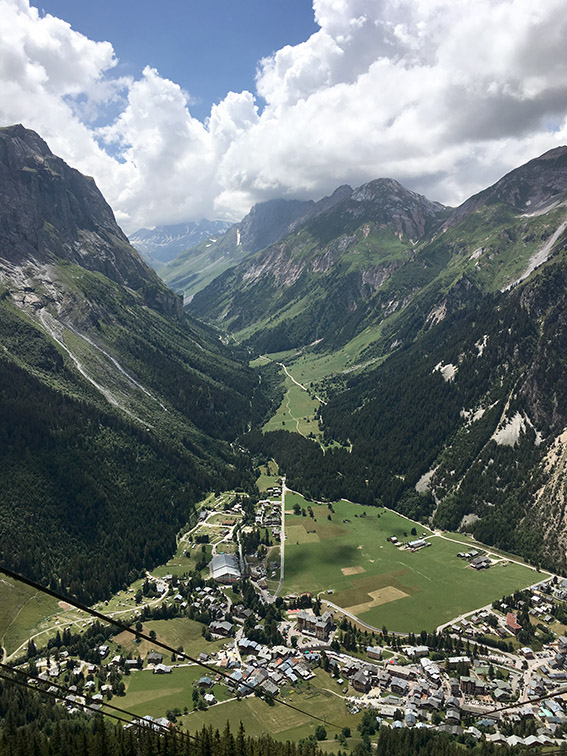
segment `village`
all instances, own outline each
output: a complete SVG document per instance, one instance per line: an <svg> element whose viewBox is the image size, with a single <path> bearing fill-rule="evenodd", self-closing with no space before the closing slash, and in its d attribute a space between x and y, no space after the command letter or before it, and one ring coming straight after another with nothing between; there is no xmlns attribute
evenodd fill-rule
<svg viewBox="0 0 567 756"><path fill-rule="evenodd" d="M131 681L138 676L172 676L190 673L190 686L179 699L178 714L185 713L183 724L191 727L191 712L222 706L229 718L231 703L254 695L270 702L279 697L286 701L321 673L336 696L343 699L346 713L355 715L368 710L375 718L377 727L435 728L456 736L512 745L540 746L560 743L567 728L567 704L564 691L567 680L567 637L548 635L546 643L520 645L517 640L527 634L523 625L552 620L567 595L565 581L545 579L526 590L439 627L436 633L405 634L365 630L339 611L326 609L324 597L307 593L275 597L266 589L278 578L279 564L269 553L281 545L281 533L285 535L279 487L275 487L251 509L237 497L222 501L222 508L202 509L195 526L182 536L181 544L190 553L197 549L207 549L208 564L201 574L148 576L144 591L161 599L158 605L164 616L202 624L202 649L195 661L185 659L182 648L168 659L157 646L144 654L125 653L113 638L91 649L89 659L74 657L62 646L52 645L50 655L36 660L36 670L52 692L65 671L71 683L66 707L75 712L86 702L99 711L113 695L127 703ZM482 549L460 554L474 570L485 569ZM147 723L174 724L175 713L157 717L149 712L139 717ZM409 543L394 545L416 551L431 544L423 536ZM142 607L135 610L140 623L152 615Z"/></svg>

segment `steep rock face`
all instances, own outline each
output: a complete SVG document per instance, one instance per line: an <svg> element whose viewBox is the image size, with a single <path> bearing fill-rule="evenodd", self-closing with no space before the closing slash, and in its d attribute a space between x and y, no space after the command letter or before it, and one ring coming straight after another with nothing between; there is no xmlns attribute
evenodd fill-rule
<svg viewBox="0 0 567 756"><path fill-rule="evenodd" d="M14 266L21 268L45 266L63 260L100 273L117 283L142 293L148 302L170 313L180 313L180 304L177 298L165 289L156 275L142 260L116 223L113 213L92 179L81 174L52 153L46 143L34 132L17 125L0 129L0 260L7 271Z"/></svg>
<svg viewBox="0 0 567 756"><path fill-rule="evenodd" d="M265 248L282 238L308 219L326 211L351 195L352 191L351 187L344 185L335 190L331 196L323 198L320 202L278 199L256 204L249 213L237 226L240 236L240 243L242 247L250 252L256 252Z"/></svg>
<svg viewBox="0 0 567 756"><path fill-rule="evenodd" d="M160 275L171 288L184 294L188 301L198 292L229 268L237 265L252 254L276 243L303 223L323 213L340 202L352 193L351 187L345 185L338 188L332 195L317 202L281 199L276 199L260 203L254 206L241 222L230 227L223 236L215 240L205 240L198 245L185 251L160 270Z"/></svg>
<svg viewBox="0 0 567 756"><path fill-rule="evenodd" d="M445 225L446 229L455 225L483 206L503 203L516 211L527 215L536 214L567 202L567 146L559 146L532 160L507 174L493 185L468 199L452 213Z"/></svg>
<svg viewBox="0 0 567 756"><path fill-rule="evenodd" d="M362 186L353 193L345 211L356 217L369 217L375 222L391 228L400 237L404 237L412 242L420 240L436 226L446 213L447 209L439 203L430 201L425 197L407 189L394 179L385 178L375 180ZM358 209L354 203L359 203Z"/></svg>

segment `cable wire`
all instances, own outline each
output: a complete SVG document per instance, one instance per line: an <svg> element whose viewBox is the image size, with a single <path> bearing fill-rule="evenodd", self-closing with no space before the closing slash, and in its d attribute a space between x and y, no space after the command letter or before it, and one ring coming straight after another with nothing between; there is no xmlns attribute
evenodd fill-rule
<svg viewBox="0 0 567 756"><path fill-rule="evenodd" d="M0 571L9 577L30 587L51 596L59 601L65 602L108 624L112 625L150 643L187 660L233 683L229 674L174 648L163 642L151 637L145 633L134 629L116 620L69 597L64 596L29 579L5 567L0 567ZM343 726L306 711L288 702L264 692L264 697L273 703L279 704L326 725L342 730ZM243 681L238 684L247 688L252 692L256 692L256 688L248 683Z"/></svg>
<svg viewBox="0 0 567 756"><path fill-rule="evenodd" d="M28 681L31 679L43 684L52 686L64 692L66 696L58 696L54 693L29 685L32 689L43 693L47 693L63 700L67 700L69 694L74 695L74 692L67 687L16 668L10 666L0 662L0 668L15 673ZM173 732L184 737L191 739L196 739L187 732L177 730L173 731L168 727L154 721L150 722L135 714L125 709L116 706L106 701L102 701L101 705L126 715L134 719L134 725L137 721L143 724L145 720L149 726L157 727L169 734ZM98 709L92 708L92 705L75 702L79 706L88 706L91 711L101 714L112 716L107 712L102 712ZM0 675L1 679L9 679L15 682L19 681L13 678L4 677ZM132 720L124 720L120 720L132 724ZM89 698L88 694L82 697Z"/></svg>
<svg viewBox="0 0 567 756"><path fill-rule="evenodd" d="M483 716L488 716L491 714L495 714L504 711L517 708L521 706L525 706L552 698L567 693L567 688L557 690L535 698L532 698L524 702L515 702L512 704L498 708L492 709L487 712L483 712Z"/></svg>

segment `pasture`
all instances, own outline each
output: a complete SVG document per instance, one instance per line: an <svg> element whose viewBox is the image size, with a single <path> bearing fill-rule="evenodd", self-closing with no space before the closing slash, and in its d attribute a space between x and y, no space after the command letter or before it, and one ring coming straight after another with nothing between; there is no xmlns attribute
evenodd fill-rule
<svg viewBox="0 0 567 756"><path fill-rule="evenodd" d="M301 713L276 703L272 706L254 695L240 700L235 700L213 707L207 711L197 711L181 718L184 725L191 733L205 725L210 725L214 728L224 729L227 719L231 724L231 729L236 732L241 720L244 724L247 734L254 735L268 733L278 740L296 740L314 734L318 722ZM353 715L348 712L344 700L341 696L341 686L321 669L315 670L316 677L307 683L300 683L297 687L283 689L281 696L291 703L309 714L327 717L329 721L341 726L349 726L356 734L356 726L361 718L361 714ZM327 729L328 737L332 739L337 730L329 725ZM327 743L322 745L327 749Z"/></svg>
<svg viewBox="0 0 567 756"><path fill-rule="evenodd" d="M143 632L149 635L152 630L156 633L156 639L175 648L183 647L183 651L191 656L197 656L202 652L210 654L217 653L227 642L222 640L205 641L202 635L204 625L184 617L165 620L151 620L143 623ZM125 631L115 637L114 641L121 646L124 652L144 658L148 652L154 649L164 654L164 664L170 664L167 654L155 646L152 642L143 640L138 644L132 634Z"/></svg>
<svg viewBox="0 0 567 756"><path fill-rule="evenodd" d="M459 541L459 534L451 534L449 540L433 533L426 527L388 510L363 506L344 501L333 503L334 514L325 505L311 504L314 517L292 514L295 502L307 510L307 503L299 494L291 493L286 498L286 520L285 577L282 594L333 591L321 596L377 628L385 627L394 631L429 631L461 614L477 609L517 589L524 588L545 577L531 568L502 559L488 570L476 571L456 554L471 547ZM424 533L432 545L413 552L395 546L386 539L395 535L402 543L414 539ZM410 533L414 527L418 536Z"/></svg>
<svg viewBox="0 0 567 756"><path fill-rule="evenodd" d="M0 574L0 646L6 650L7 655L11 654L35 632L39 632L47 626L45 618L50 615L58 613L63 617L63 613L56 600L21 583L16 582L9 578ZM42 641L38 638L38 643Z"/></svg>
<svg viewBox="0 0 567 756"><path fill-rule="evenodd" d="M196 665L175 667L170 674L155 675L151 670L143 670L132 672L129 676L124 678L127 685L126 695L115 701L117 705L139 716L151 715L153 717L165 716L167 710L192 708L192 693L195 682L203 676L210 675L207 671ZM231 695L226 687L217 684L211 691L219 701L228 699Z"/></svg>
<svg viewBox="0 0 567 756"><path fill-rule="evenodd" d="M306 437L311 433L316 437L321 436L316 415L321 402L310 396L308 392L293 382L289 376L285 374L285 394L281 404L276 413L263 427L263 431L286 430L293 432L297 432Z"/></svg>
<svg viewBox="0 0 567 756"><path fill-rule="evenodd" d="M271 460L265 465L260 466L259 471L259 476L256 481L256 485L260 493L264 493L270 488L280 485L281 481L281 477L278 473L278 468L277 463L273 460Z"/></svg>

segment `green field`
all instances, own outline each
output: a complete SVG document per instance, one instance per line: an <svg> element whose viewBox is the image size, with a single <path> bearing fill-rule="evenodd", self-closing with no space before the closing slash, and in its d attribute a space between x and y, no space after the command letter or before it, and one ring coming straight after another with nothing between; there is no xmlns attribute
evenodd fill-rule
<svg viewBox="0 0 567 756"><path fill-rule="evenodd" d="M268 489L280 485L281 481L281 477L278 473L278 465L274 460L270 460L266 465L261 465L259 469L259 476L256 481L256 486L260 493L264 493Z"/></svg>
<svg viewBox="0 0 567 756"><path fill-rule="evenodd" d="M13 653L34 631L38 632L42 629L41 624L47 616L61 611L56 600L37 591L0 574L0 644L6 651L7 655Z"/></svg>
<svg viewBox="0 0 567 756"><path fill-rule="evenodd" d="M504 561L478 573L455 555L468 546L433 535L430 530L393 512L341 501L333 504L335 512L328 521L329 509L322 505L312 505L314 518L286 514L285 578L282 595L307 591L314 593L332 590L329 600L373 626L398 631L412 631L431 630L461 614L481 607L504 595L532 584L545 577L531 568ZM413 553L397 548L385 539L395 534L402 542L417 538L410 533L413 526L419 535L425 532L430 538L432 545ZM286 496L286 511L290 511L296 502L307 509L307 502L297 493Z"/></svg>
<svg viewBox="0 0 567 756"><path fill-rule="evenodd" d="M154 717L165 716L167 710L179 708L182 712L186 706L190 711L193 705L192 700L193 683L203 676L214 676L201 667L194 665L174 668L170 674L156 675L147 670L132 672L130 676L123 678L127 683L126 695L117 700L117 705L139 716L150 715ZM212 692L219 701L227 699L232 695L225 686L217 684L208 692Z"/></svg>
<svg viewBox="0 0 567 756"><path fill-rule="evenodd" d="M297 432L306 437L311 433L316 437L321 436L316 415L320 405L318 400L311 397L309 393L292 381L289 376L285 374L285 394L281 404L276 413L263 427L263 431L284 430Z"/></svg>
<svg viewBox="0 0 567 756"><path fill-rule="evenodd" d="M235 700L212 708L204 712L196 712L182 718L182 723L190 732L199 729L204 725L223 728L228 720L235 731L242 720L248 734L253 735L268 733L278 740L290 740L295 741L314 733L318 722L300 713L277 703L271 706L255 696L251 696L239 701ZM309 688L306 683L300 683L297 689L286 688L280 694L289 702L308 713L326 717L329 722L334 722L341 727L349 726L354 733L362 714L352 715L347 710L344 700L333 692L340 693L341 687L328 675L318 668L315 678L309 682ZM327 726L328 737L333 738L338 729Z"/></svg>
<svg viewBox="0 0 567 756"><path fill-rule="evenodd" d="M184 617L180 617L167 620L151 620L143 623L143 632L149 635L151 631L155 631L157 640L176 648L183 647L184 652L191 656L197 656L202 652L213 654L222 648L226 642L221 640L205 641L202 635L204 625ZM152 642L143 640L138 644L132 634L124 632L115 637L116 643L120 644L125 652L130 653L134 656L139 654L143 659L149 651L154 649L161 652ZM167 654L164 654L164 663L168 664Z"/></svg>

